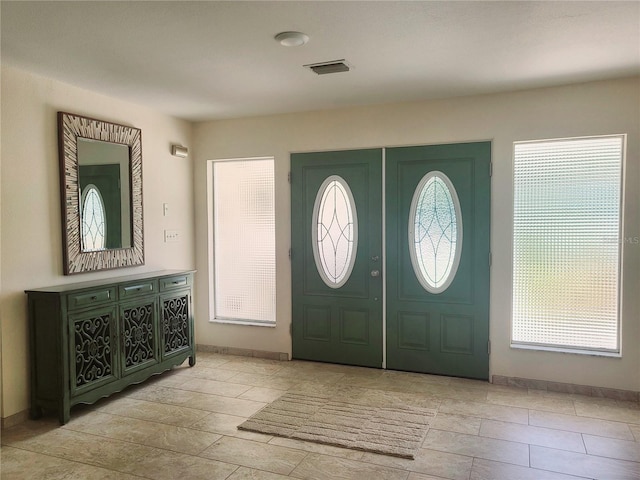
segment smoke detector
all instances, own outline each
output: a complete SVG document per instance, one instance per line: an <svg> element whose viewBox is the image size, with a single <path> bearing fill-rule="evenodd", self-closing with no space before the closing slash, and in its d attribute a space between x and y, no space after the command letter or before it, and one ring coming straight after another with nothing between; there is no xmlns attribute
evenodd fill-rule
<svg viewBox="0 0 640 480"><path fill-rule="evenodd" d="M300 32L290 31L286 31L275 35L274 39L279 42L282 46L291 47L297 47L305 45L309 40L309 36L305 34Z"/></svg>
<svg viewBox="0 0 640 480"><path fill-rule="evenodd" d="M336 60L311 64L303 65L304 67L309 69L315 73L319 75L329 74L333 73L348 72L352 67L343 59L339 59L341 60Z"/></svg>

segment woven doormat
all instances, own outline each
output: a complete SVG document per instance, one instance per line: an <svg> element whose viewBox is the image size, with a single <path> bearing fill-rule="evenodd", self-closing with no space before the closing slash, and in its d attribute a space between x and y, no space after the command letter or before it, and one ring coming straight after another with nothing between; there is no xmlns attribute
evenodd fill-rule
<svg viewBox="0 0 640 480"><path fill-rule="evenodd" d="M433 410L409 405L394 405L368 406L328 397L296 393L287 393L262 409L240 425L238 429L256 432L382 454L412 459L424 440L429 424L435 413Z"/></svg>

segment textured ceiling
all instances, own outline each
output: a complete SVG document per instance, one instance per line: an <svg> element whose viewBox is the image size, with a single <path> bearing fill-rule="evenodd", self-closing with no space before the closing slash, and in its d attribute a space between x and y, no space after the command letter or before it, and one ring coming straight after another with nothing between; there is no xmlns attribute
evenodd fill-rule
<svg viewBox="0 0 640 480"><path fill-rule="evenodd" d="M516 90L640 74L640 2L560 2L556 1L460 2L402 1L385 2L319 1L251 2L175 1L129 2L104 1L58 2L1 1L1 61L6 64L98 92L140 104L192 121L322 109L346 106L407 101ZM344 58L354 67L350 72L318 76L301 65ZM296 48L283 48L272 37L285 30L299 30L311 36L308 45Z"/></svg>

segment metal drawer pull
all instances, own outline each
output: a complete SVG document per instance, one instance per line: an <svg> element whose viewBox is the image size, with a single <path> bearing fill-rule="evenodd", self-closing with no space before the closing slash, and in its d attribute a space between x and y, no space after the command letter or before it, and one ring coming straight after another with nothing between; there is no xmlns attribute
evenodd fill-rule
<svg viewBox="0 0 640 480"><path fill-rule="evenodd" d="M102 291L104 292L88 293L77 295L71 296L69 300L71 302L70 305L77 307L79 307L83 305L87 305L93 303L103 302L109 300L111 296L109 291Z"/></svg>
<svg viewBox="0 0 640 480"><path fill-rule="evenodd" d="M150 291L154 288L150 285L138 285L136 286L132 286L124 287L124 291L128 293L131 292L139 292L146 288Z"/></svg>

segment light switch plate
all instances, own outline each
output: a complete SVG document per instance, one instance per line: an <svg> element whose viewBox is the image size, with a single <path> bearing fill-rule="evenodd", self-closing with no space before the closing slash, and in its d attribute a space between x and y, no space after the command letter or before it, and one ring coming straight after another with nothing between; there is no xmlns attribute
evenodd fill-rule
<svg viewBox="0 0 640 480"><path fill-rule="evenodd" d="M171 243L178 242L180 238L180 235L178 230L165 230L164 233L164 239L165 243Z"/></svg>

